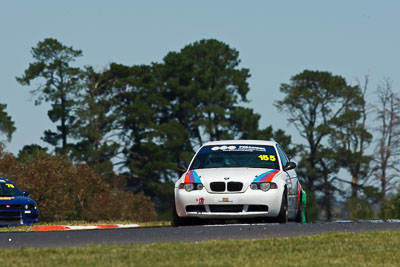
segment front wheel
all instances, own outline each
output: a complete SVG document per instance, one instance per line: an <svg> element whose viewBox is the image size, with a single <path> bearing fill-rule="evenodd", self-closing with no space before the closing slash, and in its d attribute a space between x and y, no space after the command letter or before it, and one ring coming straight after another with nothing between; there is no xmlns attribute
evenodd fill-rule
<svg viewBox="0 0 400 267"><path fill-rule="evenodd" d="M283 224L284 224L288 222L288 205L286 189L283 194L282 199L281 206L279 214L277 218L278 223Z"/></svg>

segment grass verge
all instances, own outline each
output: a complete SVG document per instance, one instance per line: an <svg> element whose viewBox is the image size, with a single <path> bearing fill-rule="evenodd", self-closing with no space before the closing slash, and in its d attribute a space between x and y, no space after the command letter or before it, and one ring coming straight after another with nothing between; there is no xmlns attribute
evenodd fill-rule
<svg viewBox="0 0 400 267"><path fill-rule="evenodd" d="M258 240L227 240L196 242L159 243L150 244L106 245L49 249L34 249L0 250L0 256L3 266L349 266L398 266L400 249L400 232L375 232L371 233L354 234L344 233L331 233L311 236L287 238L270 238Z"/></svg>

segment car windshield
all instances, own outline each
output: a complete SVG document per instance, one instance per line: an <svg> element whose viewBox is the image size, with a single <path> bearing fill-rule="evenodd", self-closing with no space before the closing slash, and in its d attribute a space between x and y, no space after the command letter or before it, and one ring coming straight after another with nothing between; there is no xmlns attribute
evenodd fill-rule
<svg viewBox="0 0 400 267"><path fill-rule="evenodd" d="M238 145L209 146L205 146L199 151L190 167L191 170L196 169L212 168L231 167L267 168L270 169L279 169L278 157L277 157L275 149L273 146L259 145Z"/></svg>
<svg viewBox="0 0 400 267"><path fill-rule="evenodd" d="M17 187L13 183L2 181L0 179L0 196L8 196L12 197L13 196L20 196L21 194L21 193Z"/></svg>

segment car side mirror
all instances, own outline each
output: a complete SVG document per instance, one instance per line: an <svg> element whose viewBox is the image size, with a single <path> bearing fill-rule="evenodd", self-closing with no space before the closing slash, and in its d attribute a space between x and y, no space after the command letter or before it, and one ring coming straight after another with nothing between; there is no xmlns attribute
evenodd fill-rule
<svg viewBox="0 0 400 267"><path fill-rule="evenodd" d="M25 197L29 196L29 191L26 190L22 192L23 196Z"/></svg>
<svg viewBox="0 0 400 267"><path fill-rule="evenodd" d="M286 164L283 168L284 171L286 171L290 170L295 169L297 165L295 164L297 163L291 162L290 161L286 163Z"/></svg>
<svg viewBox="0 0 400 267"><path fill-rule="evenodd" d="M187 166L186 162L178 162L177 165L177 169L182 172L186 172L187 170Z"/></svg>

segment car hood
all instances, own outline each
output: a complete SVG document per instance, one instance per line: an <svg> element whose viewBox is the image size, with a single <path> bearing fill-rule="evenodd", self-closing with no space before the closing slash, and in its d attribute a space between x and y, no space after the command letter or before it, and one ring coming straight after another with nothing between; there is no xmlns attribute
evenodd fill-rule
<svg viewBox="0 0 400 267"><path fill-rule="evenodd" d="M208 192L212 192L210 185L211 182L243 182L243 187L240 192L246 191L249 186L258 176L262 174L273 170L274 169L256 168L246 168L240 167L242 168L221 168L199 169L194 170L205 187Z"/></svg>
<svg viewBox="0 0 400 267"><path fill-rule="evenodd" d="M32 199L28 197L20 196L8 197L0 196L0 204L11 204L9 205L16 204L23 205L28 204L32 204L36 205L36 202L32 200Z"/></svg>

